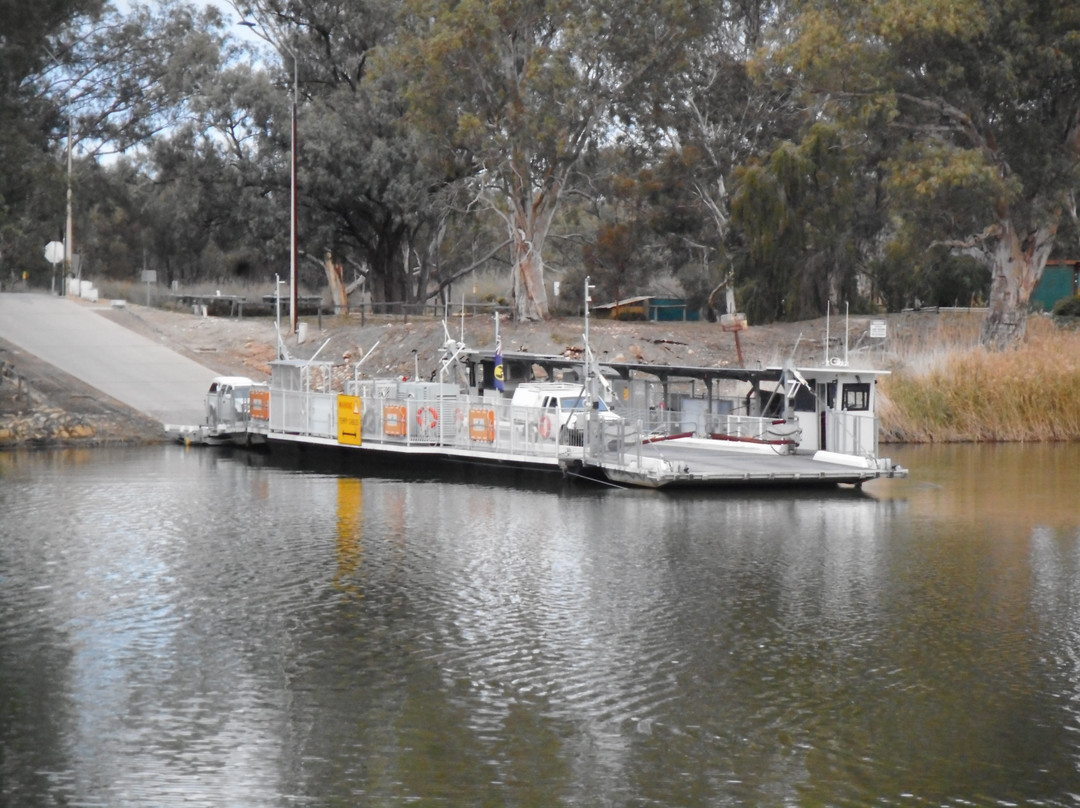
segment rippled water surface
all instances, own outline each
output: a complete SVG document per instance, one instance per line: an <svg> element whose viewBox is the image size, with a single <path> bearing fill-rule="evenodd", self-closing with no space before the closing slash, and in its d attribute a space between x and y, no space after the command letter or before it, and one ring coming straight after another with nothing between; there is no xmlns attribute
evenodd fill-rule
<svg viewBox="0 0 1080 808"><path fill-rule="evenodd" d="M171 447L0 455L0 804L15 806L567 805L582 806L863 805L1077 805L1080 801L1080 453L1079 447L954 447L893 452L913 472L911 480L873 483L865 493L655 493L591 488L346 476L279 465L264 457Z"/></svg>

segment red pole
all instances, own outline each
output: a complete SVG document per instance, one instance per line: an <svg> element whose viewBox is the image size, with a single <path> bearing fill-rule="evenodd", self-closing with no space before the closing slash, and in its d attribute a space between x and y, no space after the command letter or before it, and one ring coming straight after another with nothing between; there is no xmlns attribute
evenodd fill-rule
<svg viewBox="0 0 1080 808"><path fill-rule="evenodd" d="M298 82L298 63L294 54L294 89L292 101L291 119L291 150L290 183L291 188L290 237L290 332L296 335L298 328L298 289L297 266L298 253L297 238L298 213L297 208L297 104Z"/></svg>

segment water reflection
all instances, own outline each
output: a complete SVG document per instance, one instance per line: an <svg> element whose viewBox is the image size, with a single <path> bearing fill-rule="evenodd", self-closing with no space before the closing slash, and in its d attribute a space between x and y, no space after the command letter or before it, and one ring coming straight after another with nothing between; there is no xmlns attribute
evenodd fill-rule
<svg viewBox="0 0 1080 808"><path fill-rule="evenodd" d="M1033 577L1033 609L1037 622L1036 631L1041 643L1039 658L1034 662L1045 669L1045 675L1053 684L1052 691L1058 710L1050 719L1059 721L1072 738L1080 737L1080 530L1074 529L1056 531L1045 527L1035 529L1031 549L1031 566ZM1074 767L1080 772L1080 756L1074 756Z"/></svg>
<svg viewBox="0 0 1080 808"><path fill-rule="evenodd" d="M680 805L755 804L1072 804L1077 782L1080 686L1080 535L1070 509L1080 467L1078 451L904 450L914 478L863 494L655 493L348 476L276 467L256 457L167 447L141 451L0 455L0 801L10 804L205 805L382 804ZM1022 467L1011 484L995 477L996 466ZM1005 498L1037 498L1040 506L1002 504Z"/></svg>

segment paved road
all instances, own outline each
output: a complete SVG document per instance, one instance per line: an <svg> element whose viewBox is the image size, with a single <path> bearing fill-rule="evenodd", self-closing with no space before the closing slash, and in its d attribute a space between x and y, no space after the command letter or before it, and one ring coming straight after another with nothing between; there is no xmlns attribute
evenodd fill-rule
<svg viewBox="0 0 1080 808"><path fill-rule="evenodd" d="M198 424L203 422L203 397L215 372L155 342L118 325L97 312L102 309L51 295L1 293L0 298L0 337L119 401L166 424Z"/></svg>

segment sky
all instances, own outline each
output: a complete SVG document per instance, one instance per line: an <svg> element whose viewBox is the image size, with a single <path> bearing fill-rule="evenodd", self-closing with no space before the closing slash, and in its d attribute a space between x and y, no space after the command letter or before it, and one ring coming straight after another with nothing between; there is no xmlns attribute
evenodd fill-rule
<svg viewBox="0 0 1080 808"><path fill-rule="evenodd" d="M226 20L231 20L236 23L234 35L241 39L256 41L260 41L258 36L249 28L239 25L240 16L227 0L186 0L197 5L211 6L219 9ZM122 12L126 10L137 3L143 5L152 7L160 4L154 0L111 0L113 5Z"/></svg>

